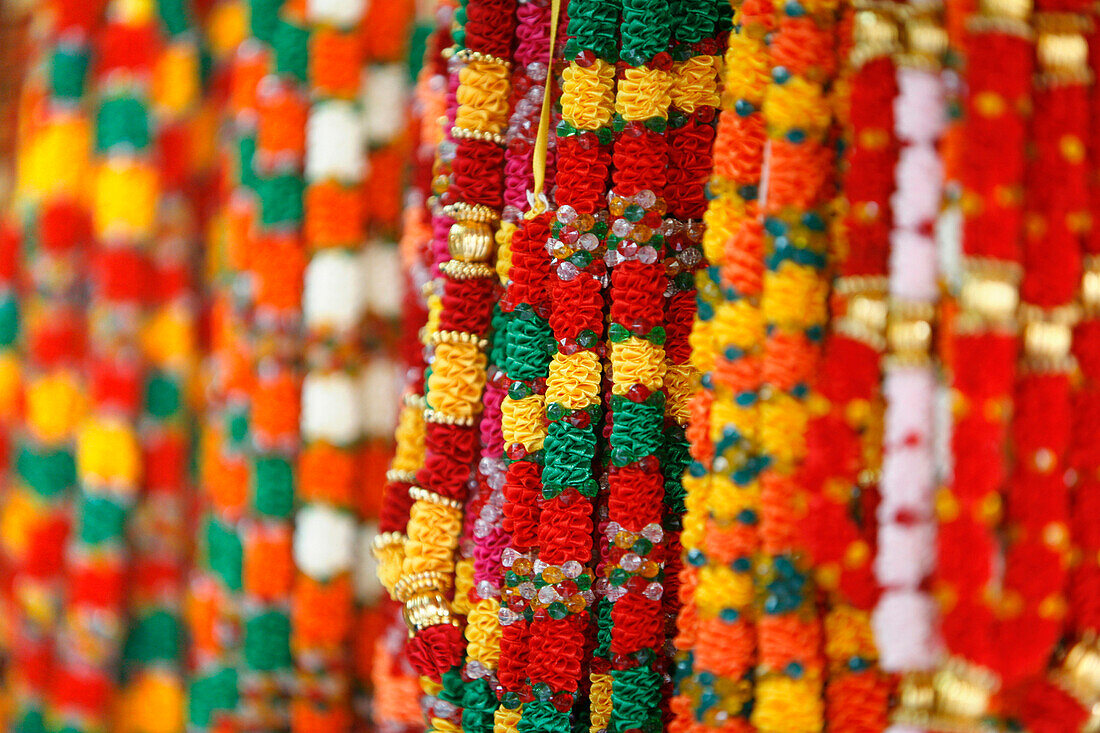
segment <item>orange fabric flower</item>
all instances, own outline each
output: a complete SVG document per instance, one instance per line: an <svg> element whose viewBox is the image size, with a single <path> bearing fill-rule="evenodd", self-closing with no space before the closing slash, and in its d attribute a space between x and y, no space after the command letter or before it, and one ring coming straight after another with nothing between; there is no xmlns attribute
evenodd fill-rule
<svg viewBox="0 0 1100 733"><path fill-rule="evenodd" d="M273 601L284 598L290 590L294 574L290 528L285 526L270 526L259 529L245 544L243 572L243 581L245 589L249 594L265 600Z"/></svg>
<svg viewBox="0 0 1100 733"><path fill-rule="evenodd" d="M349 452L326 443L318 442L309 446L302 451L299 462L299 495L302 500L308 502L326 502L340 506L350 506L353 500L353 489L356 479L356 467L353 455Z"/></svg>

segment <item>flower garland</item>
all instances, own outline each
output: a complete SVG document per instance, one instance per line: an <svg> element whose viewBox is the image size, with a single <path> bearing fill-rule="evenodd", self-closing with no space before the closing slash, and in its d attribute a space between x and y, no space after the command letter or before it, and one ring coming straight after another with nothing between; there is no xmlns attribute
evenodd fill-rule
<svg viewBox="0 0 1100 733"><path fill-rule="evenodd" d="M455 584L452 554L459 540L470 468L477 450L476 420L486 379L485 335L490 325L494 270L485 262L492 257L493 229L502 209L503 137L508 121L508 64L515 4L510 0L472 0L459 11L461 30L456 32L456 109L451 135L454 140L453 181L442 197L446 216L454 221L447 238L448 255L440 258L443 290L438 330L434 333L434 357L426 381L425 412L426 429L424 466L417 475L420 485L409 490L414 500L408 521L403 574L395 588L397 597L406 604L406 618L414 635L409 644L409 656L420 673L437 683L443 679L444 690L454 690L460 682L463 643L456 618L446 598ZM454 725L437 714L432 728L449 730ZM452 707L454 699L444 699Z"/></svg>
<svg viewBox="0 0 1100 733"><path fill-rule="evenodd" d="M885 347L891 212L890 201L898 150L894 130L893 101L897 92L893 55L897 50L897 30L890 7L855 9L853 39L844 86L848 96L843 203L844 210L832 304L832 329L825 342L815 398L823 401L806 427L806 456L799 481L810 493L807 528L817 584L825 593L827 611L823 620L828 675L825 712L829 729L875 731L884 730L891 684L877 669L878 654L871 626L871 611L879 590L873 573L874 521L882 435L881 356Z"/></svg>
<svg viewBox="0 0 1100 733"><path fill-rule="evenodd" d="M601 249L608 225L601 212L610 162L610 127L613 107L615 32L619 4L610 0L575 0L571 3L564 57L570 60L562 75L562 121L557 127L555 212L546 246L552 258L548 285L549 323L557 348L548 367L544 399L546 420L541 496L536 475L520 473L504 487L509 504L527 507L536 540L522 557L506 559L509 608L524 619L505 628L501 644L500 678L505 691L497 718L505 730L569 731L570 713L580 694L594 578L588 565L592 558L592 500L598 489L592 472L599 415L600 345L603 323L600 275L604 272ZM594 665L589 703L594 727L600 707L609 705L610 678ZM506 658L521 661L515 677L522 690L511 689L506 681Z"/></svg>
<svg viewBox="0 0 1100 733"><path fill-rule="evenodd" d="M198 559L189 589L188 619L193 659L188 691L188 726L201 730L217 730L232 726L240 701L238 658L243 562L243 544L239 530L250 491L250 475L246 449L251 372L245 319L247 303L242 296L247 278L247 259L255 206L250 188L256 184L251 161L255 151L256 85L267 71L268 53L249 36L257 28L249 20L261 21L260 13L252 15L243 1L231 0L212 8L205 27L215 62L212 89L223 101L228 140L220 173L226 198L211 223L211 230L219 234L208 238L206 270L212 282L209 307L210 355L206 368L212 377L201 429L199 478L205 512L201 522Z"/></svg>
<svg viewBox="0 0 1100 733"><path fill-rule="evenodd" d="M883 362L885 402L878 538L874 569L881 592L872 620L881 668L892 673L933 668L939 651L933 598L922 585L934 562L933 494L937 480L935 446L935 400L937 373L932 357L932 323L938 295L936 252L930 230L938 215L944 178L943 165L937 147L947 122L945 87L940 64L948 42L937 11L906 7L904 22L905 52L897 57L897 86L894 127L901 148L895 170L886 355Z"/></svg>
<svg viewBox="0 0 1100 733"><path fill-rule="evenodd" d="M1013 418L1016 464L1008 497L1014 536L1023 544L1027 564L1046 562L1042 581L1018 574L1014 579L1021 595L1037 597L1041 627L1025 614L1022 625L1008 631L1015 640L1027 632L1039 637L1031 643L1046 644L1046 655L1036 649L1034 667L1023 671L1028 675L1045 668L1051 648L1061 639L1068 606L1062 595L1072 564L1070 483L1065 480L1065 466L1072 465L1076 362L1072 355L1073 328L1080 315L1077 298L1082 266L1082 247L1088 228L1087 146L1089 65L1086 33L1092 25L1084 3L1057 4L1037 2L1033 21L1036 37L1037 76L1033 87L1033 102L1042 113L1035 115L1029 132L1037 153L1029 163L1023 260L1025 271L1020 290L1023 352L1015 389L1016 409ZM1065 680L1080 672L1069 657L1066 671L1028 685L1013 715L1032 731L1078 730L1086 720L1095 692ZM1012 509L1030 499L1026 512Z"/></svg>
<svg viewBox="0 0 1100 733"><path fill-rule="evenodd" d="M530 486L538 482L545 429L542 419L546 375L552 349L546 288L550 262L544 246L550 232L546 214L528 222L520 214L534 185L532 160L536 153L536 139L549 70L547 62L552 10L550 1L520 2L517 8L517 43L513 55L512 88L517 99L506 135L503 224L497 234L498 250L497 271L505 288L497 318L487 395L482 420L483 453L479 473L484 500L479 513L468 518L474 521L473 605L468 615L466 677L464 730L493 731L500 702L494 690L506 688L496 672L503 653L501 639L504 627L527 622L501 601L505 565L536 544L536 526L529 506L509 503L505 488L523 482ZM515 674L508 685L516 686ZM537 201L542 191L533 192Z"/></svg>
<svg viewBox="0 0 1100 733"><path fill-rule="evenodd" d="M664 293L666 289L663 217L667 210L664 194L668 157L667 125L672 80L669 47L672 19L668 2L624 3L621 8L621 47L615 109L616 137L613 152L613 186L608 195L611 226L605 259L610 271L608 335L612 384L609 408L608 524L605 531L609 549L603 572L608 584L612 706L606 727L619 731L660 726L661 681L657 655L662 646L664 533L662 526L664 478L658 457L663 447L665 354Z"/></svg>
<svg viewBox="0 0 1100 733"><path fill-rule="evenodd" d="M304 217L303 234L310 261L305 267L302 305L307 373L301 385L301 450L298 460L298 509L295 516L294 557L297 572L292 593L292 642L297 679L291 713L293 730L347 730L352 724L350 667L346 649L353 627L353 567L356 548L355 484L357 443L361 440L365 423L357 332L366 307L363 261L359 252L363 235L360 205L366 158L360 148L363 139L362 112L355 103L359 87L360 47L358 26L364 16L362 3L312 4L307 7L308 59L304 75L309 80L311 105L306 127Z"/></svg>
<svg viewBox="0 0 1100 733"><path fill-rule="evenodd" d="M302 237L304 214L304 169L308 107L303 87L309 75L309 33L303 3L286 3L280 8L253 5L251 19L255 36L271 46L271 65L256 86L256 145L252 163L256 208L248 254L251 307L247 320L252 378L250 386L246 453L254 489L241 526L243 547L242 663L240 677L242 724L277 730L300 726L311 710L290 710L294 664L291 639L309 648L311 595L323 590L304 581L295 588L295 559L314 581L333 575L350 563L353 524L341 515L306 509L294 518L298 475L295 469L302 432L312 437L327 437L315 413L300 413L302 383L299 343L305 260ZM308 537L325 536L333 551L326 559L310 554ZM327 415L321 422L337 431L343 420ZM324 169L328 160L311 158L311 172ZM343 165L356 165L359 161L341 149ZM334 608L332 630L340 631ZM327 403L324 385L317 396ZM295 524L302 531L295 543Z"/></svg>
<svg viewBox="0 0 1100 733"><path fill-rule="evenodd" d="M1079 704L1078 710L1064 707L1058 710L1063 716L1053 718L1065 728L1072 726L1075 716L1079 721L1083 711L1092 711L1100 697L1100 686L1089 670L1100 655L1096 640L1100 624L1100 533L1090 518L1100 505L1100 433L1097 422L1100 410L1100 284L1100 229L1094 223L1083 242L1083 270L1080 291L1081 318L1073 333L1073 354L1080 369L1080 380L1074 393L1072 439L1070 463L1077 480L1072 486L1071 535L1074 553L1079 559L1072 569L1068 589L1069 608L1067 653L1055 675L1055 682L1073 696ZM1084 132L1089 154L1088 189L1088 209L1095 222L1100 210L1100 186L1096 174L1100 144L1100 88L1094 82L1086 100L1090 117ZM1100 27L1093 12L1090 17L1093 29L1086 34L1089 66L1094 78L1100 69ZM1084 726L1095 723L1095 712Z"/></svg>
<svg viewBox="0 0 1100 733"><path fill-rule="evenodd" d="M401 403L398 354L400 343L398 331L406 291L392 286L400 277L400 259L397 240L401 225L406 157L409 153L408 114L410 100L409 39L413 32L414 14L430 12L432 6L404 0L396 3L368 3L358 32L365 69L359 93L359 106L368 149L368 169L361 190L368 242L361 256L367 279L365 290L367 318L360 328L360 340L366 346L359 372L361 394L372 409L363 411L364 440L359 451L360 478L356 506L359 523L355 570L353 574L356 619L352 639L354 659L356 709L365 708L373 694L372 670L376 641L385 626L394 620L381 583L377 581L371 547L376 535L386 471L394 450L393 438Z"/></svg>
<svg viewBox="0 0 1100 733"><path fill-rule="evenodd" d="M833 2L788 2L775 8L777 25L770 44L772 80L762 104L769 137L769 161L766 199L763 203L765 272L761 302L766 331L761 408L761 441L767 468L761 478L759 527L764 557L757 565L759 657L752 721L760 730L820 731L824 713L821 696L824 674L821 652L822 629L816 613L814 588L804 555L808 539L799 528L799 507L806 489L796 474L806 456L806 427L815 406L810 400L809 384L817 369L826 315L827 284L821 275L830 241L825 202L830 193L833 153L825 144L833 120L826 95L835 72L836 34Z"/></svg>
<svg viewBox="0 0 1100 733"><path fill-rule="evenodd" d="M73 531L68 539L67 596L57 638L57 667L52 681L46 724L81 730L101 730L108 724L125 633L127 529L142 477L143 463L135 425L140 411L145 367L140 351L149 265L148 250L156 230L158 175L149 151L152 143L148 106L156 36L155 16L138 8L109 2L106 23L96 45L97 107L94 136L95 162L92 173L91 192L93 246L89 259L88 348L85 361L90 387L90 410L77 429L75 450L79 493L75 505Z"/></svg>
<svg viewBox="0 0 1100 733"><path fill-rule="evenodd" d="M698 310L691 338L693 364L702 374L702 390L694 397L689 434L693 461L683 482L688 491L682 540L685 560L680 592L683 602L678 623L677 697L673 701L673 731L689 730L696 725L748 730L752 695L751 670L756 642L753 626L753 563L759 542L756 527L759 510L759 395L764 334L759 303L763 279L763 232L759 222L759 193L764 157L765 128L762 105L769 78L769 58L764 36L774 24L771 4L748 2L738 6L726 53L722 109L714 151L714 170L708 189L711 200L706 213L703 246L709 267L698 274Z"/></svg>
<svg viewBox="0 0 1100 733"><path fill-rule="evenodd" d="M1003 194L1023 187L1027 123L1022 111L1029 96L1032 56L1029 24L1030 4L986 3L968 19L962 38L968 73L959 175L963 190L963 270L956 318L950 326L948 363L953 391L953 477L936 498L939 552L933 588L941 605L943 639L953 657L932 683L932 723L964 715L963 725L987 713L992 695L1002 679L1011 683L1042 668L1061 624L1056 614L1063 573L1037 533L1020 524L1021 536L1007 550L1002 590L991 594L988 589L1004 505L1010 509L1009 523L1021 521L1020 508L1026 506L1045 521L1057 503L1037 502L1030 480L1009 480L1003 452L1009 438L1018 347L1016 318L1024 217L1019 196ZM965 693L969 702L960 710L954 700ZM913 677L906 682L909 691L922 683ZM1020 467L1022 474L1031 472L1025 458ZM1022 449L1030 438L1018 432ZM1001 652L1011 638L1012 653Z"/></svg>
<svg viewBox="0 0 1100 733"><path fill-rule="evenodd" d="M675 638L680 605L680 577L683 565L680 539L685 510L683 477L691 456L685 431L691 412L691 399L699 383L699 373L692 364L690 337L696 311L696 273L705 266L702 253L703 217L707 208L706 183L710 173L717 118L716 109L720 103L718 86L722 59L718 37L728 15L724 0L703 3L676 2L669 7L673 20L671 53L674 61L671 72L668 142L669 162L665 192L669 212L663 225L668 251L663 263L668 284L664 296L666 374L664 380L665 404L663 448L660 457L664 480L664 515L662 520L666 549L663 574L664 638ZM668 673L674 661L663 644L662 673ZM663 699L668 702L673 690L665 688Z"/></svg>
<svg viewBox="0 0 1100 733"><path fill-rule="evenodd" d="M122 671L126 684L114 713L114 730L135 732L184 730L183 640L178 609L187 552L187 491L189 487L190 409L187 398L197 361L196 285L193 270L199 231L197 181L211 161L202 159L201 148L189 149L188 136L196 133L200 90L199 54L188 3L158 5L159 24L166 39L155 62L152 83L152 117L161 202L158 206L157 237L149 257L152 277L149 314L142 332L143 355L148 366L143 387L142 445L144 460L143 493L133 511L130 534L133 550L128 624Z"/></svg>
<svg viewBox="0 0 1100 733"><path fill-rule="evenodd" d="M91 40L99 22L100 5L92 3L59 3L42 45L42 54L24 91L22 133L14 205L22 227L23 258L43 264L28 271L26 314L26 366L21 378L22 423L15 437L15 483L3 509L5 551L13 563L11 583L16 605L14 652L8 682L12 691L13 724L29 730L43 727L47 698L53 679L53 642L58 625L64 550L70 527L69 501L76 483L73 441L86 407L82 371L85 325L78 298L82 264L80 254L91 234L85 195L90 177L91 133L84 96Z"/></svg>

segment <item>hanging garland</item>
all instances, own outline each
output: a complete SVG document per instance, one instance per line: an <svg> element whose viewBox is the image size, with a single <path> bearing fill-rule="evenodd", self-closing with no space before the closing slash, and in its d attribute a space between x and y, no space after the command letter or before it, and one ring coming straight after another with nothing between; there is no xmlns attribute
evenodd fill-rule
<svg viewBox="0 0 1100 733"><path fill-rule="evenodd" d="M872 731L884 730L891 684L877 669L878 654L871 626L871 613L878 591L871 563L875 544L874 521L882 437L881 356L886 344L888 272L893 177L897 156L892 103L897 93L893 55L897 50L897 28L890 7L865 6L854 9L853 37L843 86L848 97L843 181L843 211L831 308L832 328L824 344L821 369L815 386L816 398L825 401L812 417L806 428L806 456L799 481L810 494L807 529L815 579L825 595L824 648L828 672L825 713L829 729Z"/></svg>
<svg viewBox="0 0 1100 733"><path fill-rule="evenodd" d="M815 594L805 555L808 539L800 529L799 506L806 497L797 473L806 455L806 430L813 406L808 400L810 383L817 369L826 317L827 285L822 275L830 242L826 200L830 194L833 154L826 144L832 119L828 101L829 83L834 76L837 35L833 4L788 2L776 7L776 28L771 39L771 81L762 104L769 138L768 184L763 206L765 270L761 308L766 330L761 407L761 440L766 468L761 478L761 508L758 518L764 558L757 564L759 657L752 721L760 730L818 731L823 723L822 687L824 680L820 625L815 606Z"/></svg>
<svg viewBox="0 0 1100 733"><path fill-rule="evenodd" d="M108 20L97 42L95 67L97 99L94 146L97 159L92 172L91 195L93 245L89 253L88 349L84 358L90 386L89 413L76 430L76 468L80 492L75 502L73 531L68 539L67 596L58 633L47 725L88 731L103 730L108 724L125 633L126 571L129 555L126 533L142 477L142 455L135 427L141 404L144 365L140 351L140 333L145 315L148 250L155 233L159 177L150 155L151 135L148 106L156 38L155 18L112 2L107 7Z"/></svg>
<svg viewBox="0 0 1100 733"><path fill-rule="evenodd" d="M88 400L82 390L85 322L79 299L79 281L83 274L81 253L92 233L85 195L90 178L91 130L84 96L92 41L99 22L101 3L59 3L42 43L42 55L25 90L22 107L22 140L14 203L22 228L23 259L43 264L28 271L26 308L26 366L21 379L22 424L15 437L15 483L5 503L3 522L7 553L13 562L11 582L16 608L14 651L8 682L13 693L12 721L26 730L40 729L45 723L47 698L53 683L54 636L59 624L65 546L70 528L70 500L77 481L73 442Z"/></svg>
<svg viewBox="0 0 1100 733"><path fill-rule="evenodd" d="M196 312L195 254L199 235L199 178L212 161L202 159L202 148L190 145L189 136L197 136L201 85L198 50L189 3L161 3L158 18L165 41L156 60L152 79L151 112L161 201L158 206L157 235L149 256L151 270L150 309L142 334L143 355L148 365L143 387L142 446L144 461L143 493L133 511L129 535L133 551L128 627L121 673L125 686L113 716L114 729L136 733L181 731L184 725L183 640L179 611L188 542L187 529L190 435L190 392L198 355Z"/></svg>
<svg viewBox="0 0 1100 733"><path fill-rule="evenodd" d="M353 577L356 523L356 450L364 428L358 329L366 306L363 265L359 252L364 231L359 207L366 160L362 145L361 110L355 103L360 84L358 24L362 21L363 6L355 4L309 6L299 38L307 32L305 78L309 81L311 102L306 130L303 237L309 260L304 273L303 304L305 376L301 388L301 434L294 536L295 577L291 605L292 642L297 678L290 721L293 730L348 730L352 724L350 659L347 652L353 624Z"/></svg>
<svg viewBox="0 0 1100 733"><path fill-rule="evenodd" d="M660 726L661 683L657 655L662 645L664 533L662 526L664 480L658 455L663 446L665 353L664 295L667 285L664 275L665 238L662 223L668 205L663 197L668 159L667 131L672 59L668 51L672 19L667 1L638 5L627 2L622 5L620 58L624 63L617 75L613 184L608 196L611 219L605 259L610 271L608 329L612 391L609 401L610 447L607 541L610 551L604 567L610 611L611 710L606 726L619 731Z"/></svg>
<svg viewBox="0 0 1100 733"><path fill-rule="evenodd" d="M425 400L426 452L424 466L417 476L420 486L409 489L414 502L410 511L402 577L395 587L397 598L406 604L406 618L414 635L409 648L410 658L422 675L443 684L442 695L450 710L460 701L462 644L459 622L446 599L455 587L455 568L451 556L458 543L470 469L477 451L476 423L486 379L485 337L490 325L494 270L485 262L492 257L493 232L503 206L503 134L508 125L508 63L514 20L514 3L509 0L471 1L461 10L457 34L455 112L451 134L454 141L453 181L441 198L445 216L453 221L447 239L448 254L439 259L443 285L439 326L433 337L434 359L427 375ZM452 729L454 724L439 715L448 711L436 705L433 729Z"/></svg>
<svg viewBox="0 0 1100 733"><path fill-rule="evenodd" d="M509 690L501 697L502 707L515 713L497 712L508 730L566 731L581 687L589 611L594 602L593 575L587 566L592 559L592 500L598 489L592 471L599 414L600 346L603 322L600 276L604 273L601 248L608 229L602 210L609 165L614 78L616 3L609 0L584 0L571 3L565 50L569 65L562 75L562 120L557 129L555 212L546 246L552 258L548 286L549 314L547 319L557 347L548 369L544 399L547 424L543 448L542 486L520 474L506 485L506 500L533 513L537 543L522 557L504 559L511 610L523 617L513 633L506 627L502 641L501 682L505 681L505 655L522 660L517 679L531 684L520 692ZM599 708L610 699L608 670L594 667L589 698L594 727ZM526 647L519 657L510 647L518 643Z"/></svg>
<svg viewBox="0 0 1100 733"><path fill-rule="evenodd" d="M685 510L683 477L690 459L689 445L685 432L691 412L691 399L698 388L700 375L691 362L690 335L696 312L695 274L705 266L702 253L703 219L707 206L705 186L710 173L717 118L716 109L720 104L718 84L721 65L720 29L726 25L726 3L720 0L704 3L681 3L670 6L673 23L671 52L673 59L668 133L669 159L665 195L669 210L663 226L668 250L663 262L667 287L664 294L665 348L666 353L664 436L660 457L664 481L664 509L662 527L666 540L662 596L665 638L675 638L680 607L680 577L683 565L680 538ZM675 660L663 649L662 674L669 673ZM666 683L662 698L667 704L673 692Z"/></svg>
<svg viewBox="0 0 1100 733"><path fill-rule="evenodd" d="M204 515L200 523L198 559L189 590L188 623L194 658L188 689L188 725L200 730L218 730L231 725L240 701L238 659L243 563L243 546L239 528L250 491L249 466L245 456L251 374L246 327L247 301L243 296L247 275L247 256L254 212L252 156L255 152L256 89L268 66L268 52L249 36L259 27L249 21L261 21L261 14L252 15L243 1L230 0L211 9L206 28L214 60L212 90L224 109L227 144L221 154L220 184L225 196L210 228L220 235L209 237L205 270L211 280L209 314L210 356L206 367L212 378L201 429L199 479L203 492Z"/></svg>
<svg viewBox="0 0 1100 733"><path fill-rule="evenodd" d="M935 550L933 494L938 477L936 471L935 399L938 374L932 352L932 330L938 293L936 251L931 231L938 214L944 179L943 163L938 148L947 121L946 92L941 63L947 40L938 11L907 7L903 16L905 49L898 57L894 129L901 147L895 170L886 339L887 352L883 359L883 395L885 399L878 535L874 572L881 591L872 619L881 667L890 673L933 668L939 649L935 620L934 600L922 583L931 573Z"/></svg>
<svg viewBox="0 0 1100 733"><path fill-rule="evenodd" d="M750 2L739 5L726 56L722 109L714 151L714 172L707 189L710 195L703 246L709 267L698 274L698 312L691 337L692 361L702 374L702 390L693 398L690 432L693 461L683 482L688 491L683 538L685 565L681 576L683 605L678 622L678 696L673 700L674 730L686 730L693 724L738 726L747 730L752 692L750 673L756 641L752 623L753 559L759 542L755 526L759 510L759 395L764 334L759 312L764 260L758 201L764 157L765 126L761 109L769 77L765 33L774 25L771 4Z"/></svg>

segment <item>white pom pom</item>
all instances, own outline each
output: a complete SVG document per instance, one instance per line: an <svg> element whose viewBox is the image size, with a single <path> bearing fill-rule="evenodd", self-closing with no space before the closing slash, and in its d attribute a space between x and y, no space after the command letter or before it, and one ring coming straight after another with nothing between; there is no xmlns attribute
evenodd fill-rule
<svg viewBox="0 0 1100 733"><path fill-rule="evenodd" d="M934 633L935 603L928 595L914 591L889 591L884 593L873 613L872 623L880 655L880 663L883 669L889 672L931 668L936 662L941 650Z"/></svg>
<svg viewBox="0 0 1100 733"><path fill-rule="evenodd" d="M407 123L404 112L408 92L407 85L407 71L402 64L383 64L370 67L364 71L362 86L362 95L363 125L367 141L374 145L383 144L393 139L403 131Z"/></svg>
<svg viewBox="0 0 1100 733"><path fill-rule="evenodd" d="M883 586L912 588L919 586L922 580L932 569L934 561L934 527L930 522L911 525L890 524L881 526L878 537L879 544L874 566L876 577Z"/></svg>
<svg viewBox="0 0 1100 733"><path fill-rule="evenodd" d="M352 514L321 504L313 504L303 508L298 513L294 538L294 553L295 561L301 571L311 578L317 580L325 580L352 568L355 550L356 536L355 520Z"/></svg>
<svg viewBox="0 0 1100 733"><path fill-rule="evenodd" d="M306 325L312 329L326 327L339 331L347 331L357 325L365 307L365 295L363 283L363 262L360 257L343 250L330 249L318 252L310 261L305 272L303 307Z"/></svg>
<svg viewBox="0 0 1100 733"><path fill-rule="evenodd" d="M359 438L362 432L362 419L355 381L343 372L324 375L312 372L305 378L302 391L301 427L304 440L326 440L338 445L347 445Z"/></svg>
<svg viewBox="0 0 1100 733"><path fill-rule="evenodd" d="M311 112L307 128L306 176L311 181L319 181L330 177L347 182L357 182L364 177L366 156L361 144L362 137L361 124L354 106L349 102L330 101L315 106Z"/></svg>
<svg viewBox="0 0 1100 733"><path fill-rule="evenodd" d="M360 381L364 433L368 436L375 437L392 436L398 418L400 374L395 364L387 359L379 358L371 361L362 370Z"/></svg>
<svg viewBox="0 0 1100 733"><path fill-rule="evenodd" d="M400 313L401 303L404 293L404 282L400 260L396 245L390 242L376 240L368 243L363 256L363 268L365 280L365 293L368 309L375 314L386 317L396 316Z"/></svg>
<svg viewBox="0 0 1100 733"><path fill-rule="evenodd" d="M940 74L918 69L904 68L898 71L899 92L894 102L895 112L895 126L900 138L906 141L928 143L939 137L947 123L944 84Z"/></svg>
<svg viewBox="0 0 1100 733"><path fill-rule="evenodd" d="M328 23L345 28L356 24L363 16L367 5L366 0L307 0L307 20L318 23ZM379 0L384 2L389 0Z"/></svg>
<svg viewBox="0 0 1100 733"><path fill-rule="evenodd" d="M370 605L376 602L382 595L383 587L377 576L377 561L373 552L373 541L378 532L377 522L370 521L364 524L359 530L357 544L357 555L353 575L354 588L357 600L366 605Z"/></svg>

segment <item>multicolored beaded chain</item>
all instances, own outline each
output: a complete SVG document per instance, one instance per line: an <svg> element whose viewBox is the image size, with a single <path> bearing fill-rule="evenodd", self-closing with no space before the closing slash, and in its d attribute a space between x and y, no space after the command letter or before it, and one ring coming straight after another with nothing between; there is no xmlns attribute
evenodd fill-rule
<svg viewBox="0 0 1100 733"><path fill-rule="evenodd" d="M747 731L752 691L751 670L756 642L753 626L753 562L758 545L760 445L759 438L759 398L764 331L760 308L764 263L758 200L764 160L765 130L762 105L769 78L769 61L765 35L774 23L771 4L750 2L738 5L726 55L722 109L714 151L714 170L707 190L711 200L706 213L703 248L709 266L697 274L698 310L691 338L692 362L702 374L702 388L693 399L690 429L692 463L683 481L687 492L683 535L684 563L680 593L683 603L678 622L677 696L673 701L673 730L684 731L703 726Z"/></svg>
<svg viewBox="0 0 1100 733"><path fill-rule="evenodd" d="M160 200L157 211L157 235L150 252L151 281L149 310L142 334L143 355L147 366L143 387L142 446L144 461L143 491L131 517L132 565L128 625L122 671L125 686L113 717L115 731L180 731L184 730L183 651L180 604L189 545L188 527L192 401L188 398L198 361L196 263L201 226L199 215L205 180L213 161L203 155L204 146L190 146L188 137L197 134L201 88L199 51L190 3L166 3L158 6L159 24L164 37L153 69L151 106Z"/></svg>
<svg viewBox="0 0 1100 733"><path fill-rule="evenodd" d="M46 705L54 684L54 636L60 624L61 588L70 523L71 497L77 480L72 443L88 402L82 388L85 324L81 303L82 253L92 234L85 196L91 177L90 162L92 138L85 95L91 45L102 8L98 3L60 2L47 30L21 104L26 113L13 203L22 228L23 259L41 264L28 270L24 319L26 363L20 386L23 420L14 438L14 483L4 505L5 550L12 563L11 585L18 616L10 621L14 629L14 650L7 682L12 692L13 724L31 731L45 726Z"/></svg>
<svg viewBox="0 0 1100 733"><path fill-rule="evenodd" d="M132 6L109 2L106 23L96 45L96 109L91 194L93 244L87 260L89 276L88 337L85 366L89 381L89 410L76 433L76 464L79 492L74 509L74 525L66 547L68 595L56 642L57 667L53 677L46 725L89 731L104 730L108 727L125 632L126 572L129 556L126 527L140 488L143 461L136 428L141 405L145 366L141 351L141 330L144 323L150 247L156 232L159 180L151 154L150 96L156 34L155 16Z"/></svg>
<svg viewBox="0 0 1100 733"><path fill-rule="evenodd" d="M608 344L612 385L609 406L608 524L605 529L609 552L603 567L609 603L611 710L605 727L616 730L649 729L660 725L661 677L657 656L663 645L663 568L665 555L663 521L664 480L659 455L663 449L665 352L664 293L667 287L664 262L666 248L663 220L668 208L664 196L669 147L665 134L671 102L672 58L668 52L672 22L668 2L626 3L621 6L621 44L614 119L617 132L612 155L612 189L608 195L611 226L604 258L610 272Z"/></svg>
<svg viewBox="0 0 1100 733"><path fill-rule="evenodd" d="M891 6L856 6L853 35L843 86L846 94L846 140L841 187L843 216L838 237L831 309L832 327L824 344L821 367L815 386L815 399L823 400L806 427L806 455L798 481L810 493L807 522L810 554L818 587L824 592L826 612L823 621L828 681L826 687L826 726L835 730L874 731L886 729L890 682L877 670L877 652L870 616L878 593L872 566L876 539L874 513L881 456L882 428L881 357L886 345L888 273L893 178L898 148L894 132L893 101L897 93L893 55L898 49L898 34Z"/></svg>
<svg viewBox="0 0 1100 733"><path fill-rule="evenodd" d="M938 375L932 352L933 323L938 296L938 273L933 228L939 214L944 182L943 162L938 147L947 122L946 92L941 63L948 42L938 8L909 5L899 8L905 50L896 57L898 91L894 103L894 129L900 148L894 176L888 306L882 392L885 399L877 545L873 571L881 591L872 619L881 668L892 673L932 669L939 651L934 600L923 583L931 573L935 555L934 494L937 479L935 405Z"/></svg>
<svg viewBox="0 0 1100 733"><path fill-rule="evenodd" d="M767 187L763 203L765 271L761 304L765 328L760 434L766 468L761 477L759 527L763 556L757 567L759 658L752 723L763 731L817 731L823 724L822 688L824 679L821 624L816 612L815 592L806 557L808 538L800 524L799 507L808 498L797 474L806 456L806 430L813 408L809 391L819 362L828 288L822 274L830 242L826 202L831 193L833 154L826 141L833 121L828 99L830 81L835 75L837 36L833 2L788 2L776 6L776 27L769 46L772 78L762 104L770 142Z"/></svg>
<svg viewBox="0 0 1100 733"><path fill-rule="evenodd" d="M1031 84L1030 3L1006 3L990 1L967 16L960 40L968 68L959 176L962 187L962 269L956 317L948 325L946 364L951 373L953 475L936 496L939 550L933 588L942 608L941 629L951 658L930 683L915 676L903 681L902 696L931 687L930 708L919 712L931 719L923 724L940 725L941 718L971 726L989 712L992 695L1003 678L1013 682L1041 667L1051 649L1052 634L1060 625L1037 615L1048 576L1061 588L1061 572L1041 561L1034 566L1019 552L1046 554L1035 535L1013 544L1005 556L1003 583L998 592L988 592L1006 499L1013 494L1010 522L1019 521L1018 511L1036 498L1009 477L1004 452L1009 440L1018 350L1017 325L1024 217L1021 192L1025 181L1026 110ZM967 705L960 710L954 700L965 693Z"/></svg>
<svg viewBox="0 0 1100 733"><path fill-rule="evenodd" d="M308 80L310 104L306 126L304 215L303 234L307 256L302 295L305 373L301 388L301 451L298 457L297 506L293 541L296 572L292 594L292 646L297 677L291 714L292 730L347 730L352 726L350 657L347 648L353 629L353 576L357 534L356 499L357 450L364 431L366 396L360 370L359 328L366 306L363 260L360 251L364 234L361 210L366 159L363 143L362 111L356 103L360 85L360 24L364 18L362 3L332 4L309 4L304 25L295 36L307 34L305 68L295 70L299 81Z"/></svg>

